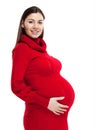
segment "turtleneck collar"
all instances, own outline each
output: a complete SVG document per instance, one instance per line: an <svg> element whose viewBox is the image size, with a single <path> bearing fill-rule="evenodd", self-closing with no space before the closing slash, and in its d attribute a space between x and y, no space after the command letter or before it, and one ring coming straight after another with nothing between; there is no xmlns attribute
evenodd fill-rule
<svg viewBox="0 0 95 130"><path fill-rule="evenodd" d="M45 41L41 38L31 39L33 38L28 37L28 36L23 34L22 36L21 34L20 42L24 42L25 43L29 46L34 50L42 52L46 52L46 45Z"/></svg>

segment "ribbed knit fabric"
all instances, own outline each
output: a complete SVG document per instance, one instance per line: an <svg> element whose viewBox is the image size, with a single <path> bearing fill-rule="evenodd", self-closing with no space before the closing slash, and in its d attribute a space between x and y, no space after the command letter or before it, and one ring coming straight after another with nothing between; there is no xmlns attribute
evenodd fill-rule
<svg viewBox="0 0 95 130"><path fill-rule="evenodd" d="M69 110L73 103L74 99L74 91L70 83L60 75L60 71L62 66L60 61L57 59L49 55L46 50L46 45L43 39L38 38L36 39L32 39L26 35L22 35L20 41L13 50L13 63L12 70L11 87L14 94L25 102L24 124L24 126L25 130L68 130L68 124L67 119ZM68 111L63 114L59 115L60 116L56 115L52 112L47 109L48 104L51 97L58 97L61 96L65 96L64 100L60 101L60 102L69 106L69 107Z"/></svg>

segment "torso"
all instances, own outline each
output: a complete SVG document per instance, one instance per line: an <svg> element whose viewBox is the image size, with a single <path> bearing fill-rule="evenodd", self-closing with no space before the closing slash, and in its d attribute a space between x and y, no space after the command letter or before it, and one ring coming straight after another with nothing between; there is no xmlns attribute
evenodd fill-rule
<svg viewBox="0 0 95 130"><path fill-rule="evenodd" d="M25 40L28 39L30 43L29 44L29 51L26 52L29 53L29 63L26 70L24 78L25 83L30 86L32 91L36 91L37 93L38 94L46 98L56 97L63 96L65 97L64 100L60 101L62 104L65 104L69 106L69 107L68 111L63 114L62 114L59 116L56 115L50 111L46 108L44 108L44 107L34 103L27 103L26 101L26 106L24 118L24 124L25 130L68 130L67 116L70 109L73 103L74 99L74 91L70 83L60 75L60 71L62 66L60 61L57 59L51 56L45 51L46 52L40 52L42 51L35 50L30 47L31 40L27 38L25 38Z"/></svg>

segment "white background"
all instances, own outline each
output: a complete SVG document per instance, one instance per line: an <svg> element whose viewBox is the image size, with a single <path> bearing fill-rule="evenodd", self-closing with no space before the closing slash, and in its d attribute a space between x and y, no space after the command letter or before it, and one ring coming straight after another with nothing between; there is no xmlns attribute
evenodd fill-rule
<svg viewBox="0 0 95 130"><path fill-rule="evenodd" d="M76 95L75 101L73 105L69 114L68 120L69 126L69 130L95 130L95 108L94 103L95 105L94 86L95 85L94 80L95 73L94 66L94 57L95 59L94 53L95 47L94 49L95 39L94 40L95 32L95 15L94 11L95 5L94 1L90 0L54 0L56 1L49 0L45 1L45 0L8 0L3 0L0 4L0 130L23 130L23 120L24 106L24 102L15 96L11 91L10 81L11 77L11 71L12 63L11 52L15 44L17 33L19 22L22 14L24 10L28 7L35 5L41 8L45 14L46 18L45 23L45 34L44 38L47 44L47 48L49 53L60 60L62 61L63 67L61 73L72 85L75 91Z"/></svg>

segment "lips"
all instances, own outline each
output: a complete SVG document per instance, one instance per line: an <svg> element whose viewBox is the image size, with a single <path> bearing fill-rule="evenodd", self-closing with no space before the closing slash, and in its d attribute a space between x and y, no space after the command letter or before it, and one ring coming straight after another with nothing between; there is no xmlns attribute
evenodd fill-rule
<svg viewBox="0 0 95 130"><path fill-rule="evenodd" d="M33 35L38 35L39 33L39 31L37 30L33 30L31 31Z"/></svg>

